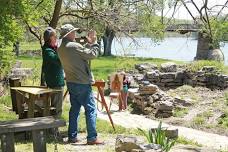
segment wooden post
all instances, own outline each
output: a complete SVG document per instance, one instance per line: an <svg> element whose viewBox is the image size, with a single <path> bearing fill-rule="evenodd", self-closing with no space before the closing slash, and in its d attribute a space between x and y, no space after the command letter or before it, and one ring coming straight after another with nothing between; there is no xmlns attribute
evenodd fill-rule
<svg viewBox="0 0 228 152"><path fill-rule="evenodd" d="M105 108L107 113L112 126L115 132L115 129L113 121L111 117L110 112L107 105L105 101L104 94L100 86L97 86L98 90L99 94L100 93L102 104Z"/></svg>
<svg viewBox="0 0 228 152"><path fill-rule="evenodd" d="M33 130L32 132L33 144L33 148L34 152L44 152L48 151L46 149L46 141L45 137L44 132L43 130Z"/></svg>
<svg viewBox="0 0 228 152"><path fill-rule="evenodd" d="M15 111L18 115L17 104L17 100L19 100L21 99L17 99L20 97L18 95L16 98L16 94L19 94L15 91L17 90L14 90L10 89L11 96L12 102L13 111ZM20 87L21 85L20 78L10 78L9 81L10 87Z"/></svg>
<svg viewBox="0 0 228 152"><path fill-rule="evenodd" d="M14 133L7 133L2 135L1 136L1 146L2 152L15 152L14 141Z"/></svg>
<svg viewBox="0 0 228 152"><path fill-rule="evenodd" d="M29 95L29 99L27 105L28 103L28 118L33 118L34 116L35 105L36 95L30 94Z"/></svg>
<svg viewBox="0 0 228 152"><path fill-rule="evenodd" d="M51 93L47 93L46 96L46 101L44 101L44 107L43 116L49 116L50 115L50 111L51 99Z"/></svg>
<svg viewBox="0 0 228 152"><path fill-rule="evenodd" d="M15 97L16 95L16 109L17 107L16 111L18 112L15 112L19 115L19 119L23 119L25 117L23 116L24 108L22 105L24 103L22 102L25 98L25 97L21 95L15 90L16 94Z"/></svg>

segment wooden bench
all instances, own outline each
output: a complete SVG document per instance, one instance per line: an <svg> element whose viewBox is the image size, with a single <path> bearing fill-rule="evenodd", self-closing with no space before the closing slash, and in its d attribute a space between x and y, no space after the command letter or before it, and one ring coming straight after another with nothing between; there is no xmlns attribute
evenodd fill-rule
<svg viewBox="0 0 228 152"><path fill-rule="evenodd" d="M1 142L1 146L2 152L15 152L14 141L14 133L17 132L28 131L32 131L33 148L34 152L46 152L46 138L44 134L44 130L50 128L54 128L63 126L67 125L66 124L65 120L55 119L51 116L47 117L40 117L34 118L24 119L9 121L4 121L0 122L0 130Z"/></svg>

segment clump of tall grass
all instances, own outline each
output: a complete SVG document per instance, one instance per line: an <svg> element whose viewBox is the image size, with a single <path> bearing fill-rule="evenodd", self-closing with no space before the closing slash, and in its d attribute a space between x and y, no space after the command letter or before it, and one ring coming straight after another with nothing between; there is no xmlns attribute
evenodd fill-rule
<svg viewBox="0 0 228 152"><path fill-rule="evenodd" d="M176 140L171 139L166 136L165 130L162 130L162 123L160 120L158 127L153 131L150 129L148 132L143 130L140 128L137 129L146 137L148 142L151 143L157 144L161 145L163 151L168 152L171 148L172 147L173 147L176 141Z"/></svg>
<svg viewBox="0 0 228 152"><path fill-rule="evenodd" d="M193 61L192 63L186 65L187 69L191 71L192 72L196 72L202 69L202 67L207 66L215 66L218 71L223 72L225 71L225 66L223 62L208 60L201 60L197 61Z"/></svg>

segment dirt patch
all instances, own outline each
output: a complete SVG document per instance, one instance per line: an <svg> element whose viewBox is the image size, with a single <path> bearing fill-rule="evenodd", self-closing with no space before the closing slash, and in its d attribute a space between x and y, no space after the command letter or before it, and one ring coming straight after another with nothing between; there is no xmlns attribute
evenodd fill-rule
<svg viewBox="0 0 228 152"><path fill-rule="evenodd" d="M65 150L71 152L79 151L88 152L106 152L106 151L110 152L114 152L115 150L115 141L116 135L109 135L101 134L100 133L99 138L105 142L105 144L103 145L86 145L86 134L80 134L79 138L80 142L79 143L71 144L67 144L67 146L65 146Z"/></svg>
<svg viewBox="0 0 228 152"><path fill-rule="evenodd" d="M182 115L178 114L174 115L176 116L164 119L165 122L175 125L179 125L189 127L196 129L228 136L228 129L227 122L222 122L221 120L225 117L227 117L226 114L228 111L228 107L226 104L225 94L228 90L211 90L207 88L203 87L193 87L184 85L176 89L172 89L167 91L168 94L174 97L178 96L182 99L186 99L191 101L193 105L187 108ZM181 113L181 110L177 112Z"/></svg>
<svg viewBox="0 0 228 152"><path fill-rule="evenodd" d="M224 135L228 136L228 90L212 90L208 88L204 87L194 87L186 85L174 89L170 89L165 92L169 95L175 98L176 97L184 101L188 101L191 106L185 107L176 107L173 111L173 116L168 118L163 118L162 121L173 125L182 126L217 134ZM138 109L136 104L132 103L129 109L132 114L142 114L142 112ZM150 113L145 117L155 120L161 120L154 117L154 113Z"/></svg>

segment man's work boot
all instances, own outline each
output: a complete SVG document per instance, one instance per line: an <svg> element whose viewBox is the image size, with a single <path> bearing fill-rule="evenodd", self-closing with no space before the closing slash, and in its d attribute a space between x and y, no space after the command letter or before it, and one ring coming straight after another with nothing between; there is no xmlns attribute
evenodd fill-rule
<svg viewBox="0 0 228 152"><path fill-rule="evenodd" d="M75 139L68 139L68 143L76 143L80 142L80 139L79 141L76 137Z"/></svg>
<svg viewBox="0 0 228 152"><path fill-rule="evenodd" d="M93 141L87 141L87 145L104 145L104 142L97 139Z"/></svg>

